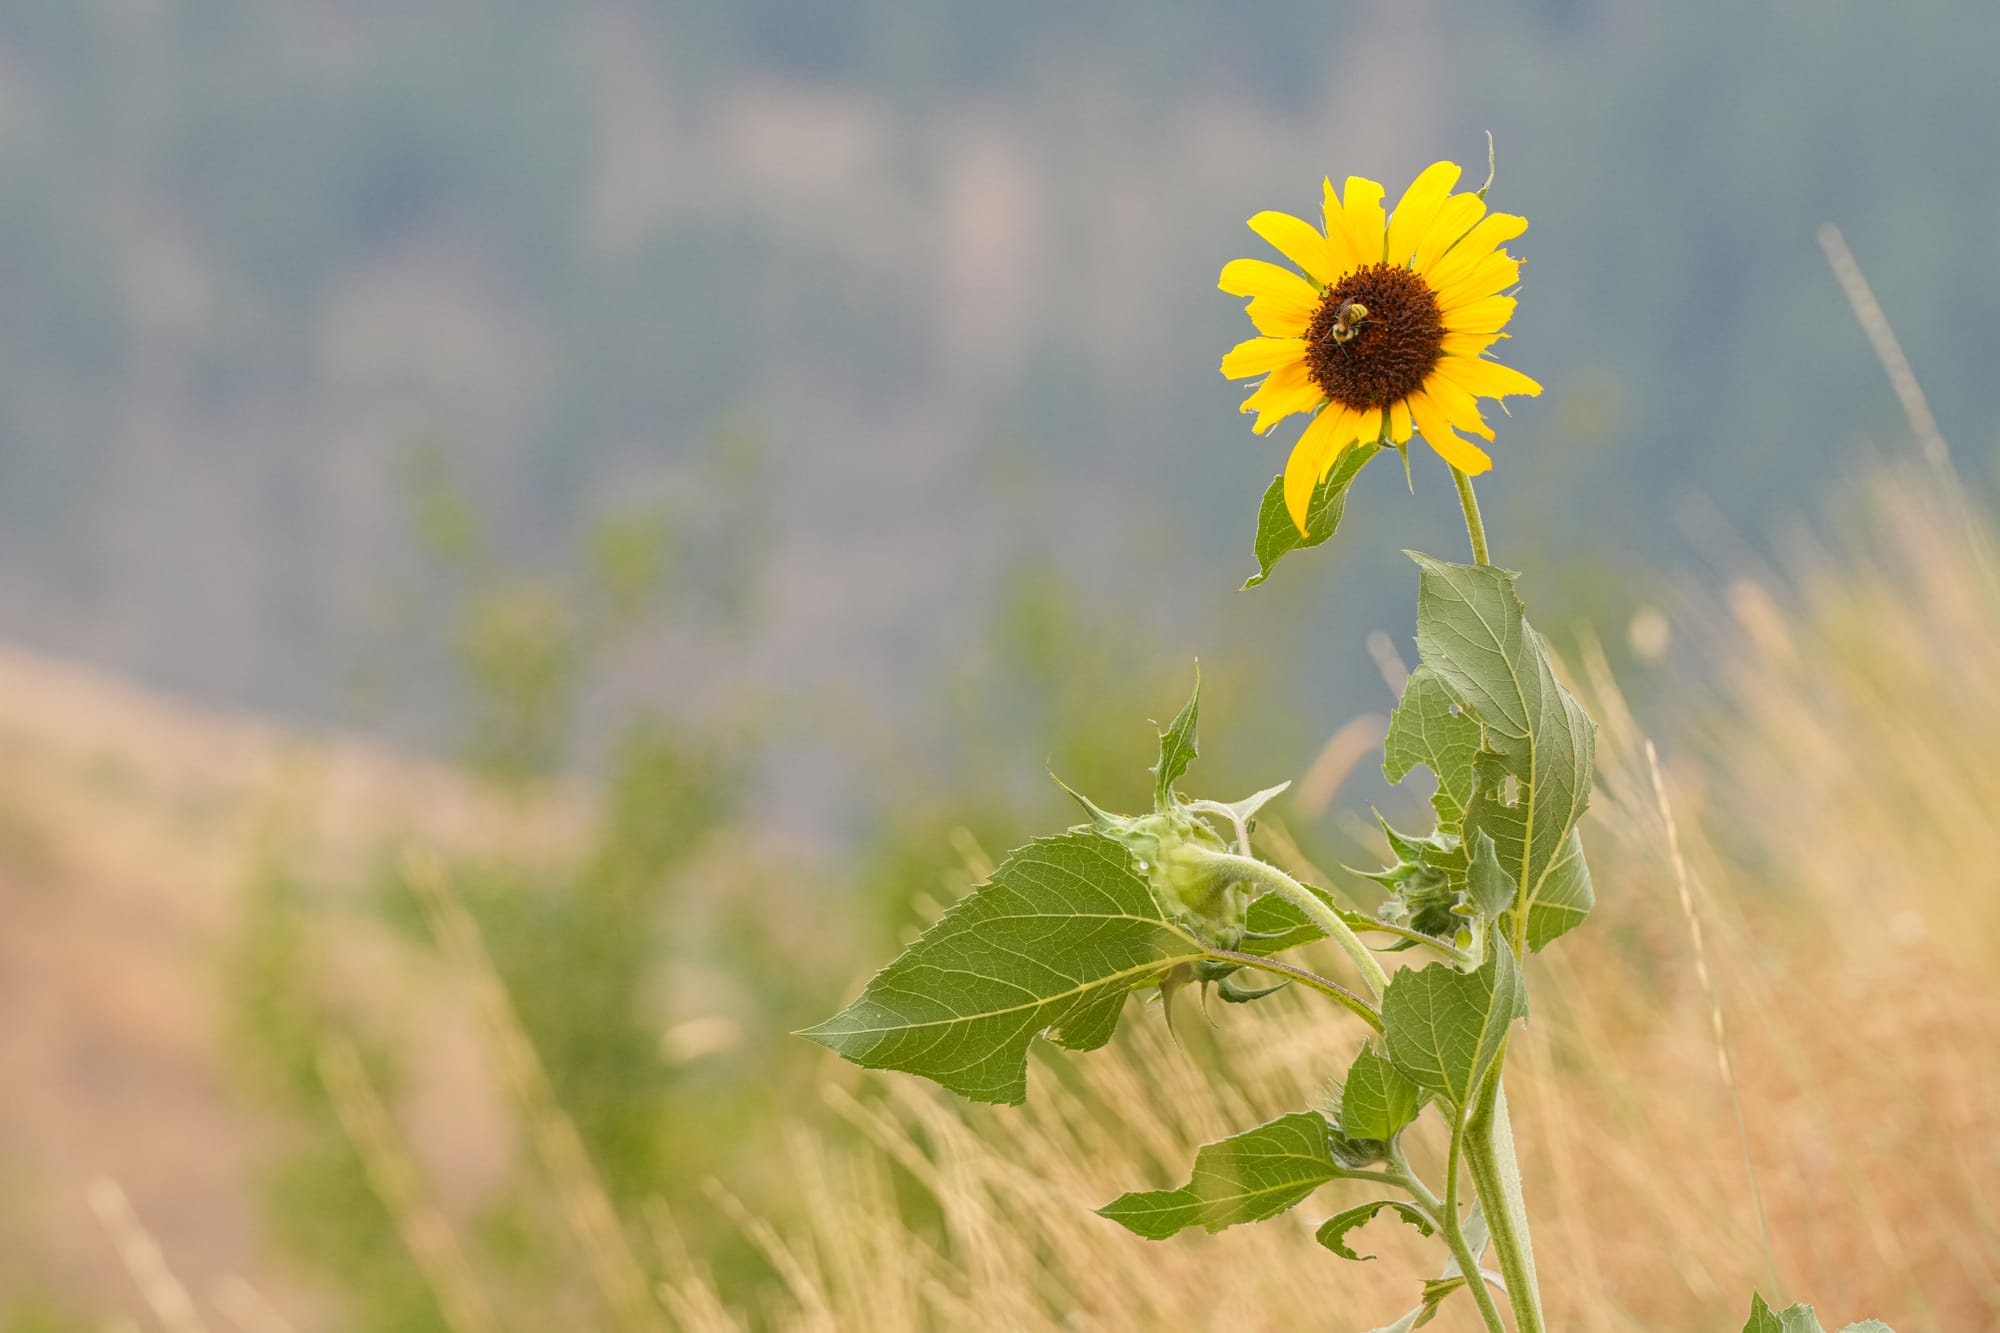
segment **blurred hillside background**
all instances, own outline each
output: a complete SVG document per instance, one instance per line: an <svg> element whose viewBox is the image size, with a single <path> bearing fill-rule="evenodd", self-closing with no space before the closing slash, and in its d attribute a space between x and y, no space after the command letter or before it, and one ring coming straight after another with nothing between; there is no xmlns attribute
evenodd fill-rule
<svg viewBox="0 0 2000 1333"><path fill-rule="evenodd" d="M42 1333L144 1309L117 1256L113 1178L222 1327L390 1330L488 1327L442 1297L368 1154L372 1094L512 1327L586 1326L599 1279L503 1060L484 1042L477 976L497 976L620 1216L676 1218L660 1267L777 1327L787 1271L703 1181L718 1177L757 1214L785 1214L803 1132L850 1151L855 1123L824 1110L825 1063L783 1034L836 1004L896 939L1018 838L1069 819L1047 770L1117 800L1143 791L1152 717L1177 707L1197 655L1211 690L1200 782L1221 793L1315 772L1285 825L1320 863L1364 862L1369 801L1416 803L1374 779L1370 725L1409 637L1407 545L1455 555L1463 539L1436 459L1370 470L1339 539L1241 595L1256 505L1287 444L1252 438L1215 366L1244 323L1213 281L1261 208L1311 212L1321 173L1401 181L1440 156L1473 164L1497 138L1497 206L1528 215L1526 290L1507 358L1549 386L1504 422L1485 501L1500 561L1525 567L1536 620L1623 685L1695 803L1735 782L1753 754L1704 741L1718 713L1761 716L1765 750L1822 768L1862 762L1742 682L1772 660L1876 722L1904 680L1934 680L1956 709L1865 753L1897 776L1826 797L1913 803L1962 837L1990 806L1922 805L1938 776L2000 797L1981 737L1993 704L1935 670L1989 644L1996 615L1957 553L1922 543L1958 526L1952 498L1907 497L1886 517L1837 483L1914 454L1903 419L1813 235L1837 222L1896 323L1981 513L2000 435L1988 364L2000 271L1989 259L2000 9L1972 2L1263 4L1195 10L1139 4L236 3L230 0L18 0L0 8L0 808L0 1266L0 1330ZM1896 1284L1923 1265L1879 1241L1786 1253L1792 1279L1897 1303L1915 1329L1995 1321L1992 1215L1928 1298ZM1993 1030L1986 954L1925 955L1936 913L1991 910L1919 898L1991 884L1977 847L1948 842L1900 927L1913 971L1973 987L1939 1050ZM1658 893L1611 916L1623 978L1681 994L1685 944ZM1757 887L1781 844L1727 823L1712 828L1717 883ZM1737 1273L1660 1274L1681 1317L1734 1307ZM1944 1098L1965 1135L2000 1125L1990 1086ZM1616 1256L1595 1256L1596 1314L1633 1307ZM907 1177L874 1217L936 1222ZM484 963L440 929L456 903L479 925ZM1851 1165L1842 1202L1898 1214ZM1812 891L1852 906L1859 888L1830 866Z"/></svg>

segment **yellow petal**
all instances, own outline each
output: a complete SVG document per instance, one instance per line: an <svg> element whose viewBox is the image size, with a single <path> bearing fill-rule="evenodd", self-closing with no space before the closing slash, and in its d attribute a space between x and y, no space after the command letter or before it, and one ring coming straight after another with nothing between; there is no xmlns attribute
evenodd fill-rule
<svg viewBox="0 0 2000 1333"><path fill-rule="evenodd" d="M1384 192L1382 184L1363 178L1350 176L1346 179L1342 207L1343 221L1355 262L1362 267L1382 262L1385 242L1385 215L1382 203Z"/></svg>
<svg viewBox="0 0 2000 1333"><path fill-rule="evenodd" d="M1324 236L1310 224L1286 213L1266 211L1253 216L1248 223L1251 229L1304 271L1314 281L1323 285L1332 281L1337 275Z"/></svg>
<svg viewBox="0 0 2000 1333"><path fill-rule="evenodd" d="M1288 460L1284 477L1284 494L1287 510L1300 534L1307 535L1307 518L1311 497L1341 448L1340 425L1345 409L1331 404L1306 425Z"/></svg>
<svg viewBox="0 0 2000 1333"><path fill-rule="evenodd" d="M1362 266L1365 262L1355 252L1349 237L1341 202L1330 179L1323 178L1323 218L1330 260L1342 274Z"/></svg>
<svg viewBox="0 0 2000 1333"><path fill-rule="evenodd" d="M1478 446L1447 431L1441 436L1425 435L1426 440L1440 457L1469 476L1477 476L1491 469L1492 461L1491 456Z"/></svg>
<svg viewBox="0 0 2000 1333"><path fill-rule="evenodd" d="M1261 297L1251 300L1246 307L1246 313L1260 333L1270 337L1295 339L1303 337L1307 332L1313 311L1290 302Z"/></svg>
<svg viewBox="0 0 2000 1333"><path fill-rule="evenodd" d="M1222 271L1218 284L1221 290L1236 295L1253 297L1246 310L1258 330L1267 336L1296 337L1303 335L1321 299L1320 292L1295 273L1265 261L1249 259L1230 261Z"/></svg>
<svg viewBox="0 0 2000 1333"><path fill-rule="evenodd" d="M1252 430L1258 434L1264 434L1279 421L1290 415L1315 407L1324 396L1322 389L1310 379L1306 363L1300 360L1279 367L1271 372L1260 387L1245 399L1239 410L1243 412L1255 412L1259 414Z"/></svg>
<svg viewBox="0 0 2000 1333"><path fill-rule="evenodd" d="M1398 400L1390 405L1389 411L1391 420L1390 443L1399 445L1406 443L1411 437L1413 428L1411 414L1406 400Z"/></svg>
<svg viewBox="0 0 2000 1333"><path fill-rule="evenodd" d="M1426 272L1481 219L1486 205L1474 194L1467 193L1449 196L1439 208L1429 227L1418 240L1412 260L1412 267L1420 272Z"/></svg>
<svg viewBox="0 0 2000 1333"><path fill-rule="evenodd" d="M1435 219L1437 212L1461 174L1460 166L1449 162L1433 163L1418 175L1397 204L1387 226L1387 262L1399 264L1407 263L1416 249L1417 242Z"/></svg>
<svg viewBox="0 0 2000 1333"><path fill-rule="evenodd" d="M1427 278L1436 294L1440 308L1447 311L1512 287L1519 281L1520 262L1503 251L1494 251L1449 280Z"/></svg>
<svg viewBox="0 0 2000 1333"><path fill-rule="evenodd" d="M1362 409L1357 413L1352 433L1353 438L1358 441L1374 442L1380 439L1382 431L1382 408Z"/></svg>
<svg viewBox="0 0 2000 1333"><path fill-rule="evenodd" d="M1507 396L1539 396L1543 387L1536 381L1515 369L1496 362L1461 357L1445 356L1438 363L1433 372L1444 375L1469 393L1482 397L1497 399Z"/></svg>
<svg viewBox="0 0 2000 1333"><path fill-rule="evenodd" d="M1296 273L1266 261L1251 259L1239 259L1228 262L1222 270L1218 283L1219 289L1229 294L1301 305L1309 310L1318 304L1320 293Z"/></svg>
<svg viewBox="0 0 2000 1333"><path fill-rule="evenodd" d="M1491 213L1475 225L1460 243L1474 252L1482 253L1519 237L1528 229L1529 223L1525 217L1502 213Z"/></svg>
<svg viewBox="0 0 2000 1333"><path fill-rule="evenodd" d="M1497 341L1505 339L1510 335L1497 332L1475 333L1446 333L1440 348L1446 356L1478 357Z"/></svg>
<svg viewBox="0 0 2000 1333"><path fill-rule="evenodd" d="M1528 225L1526 219L1515 215L1496 213L1487 216L1476 224L1447 252L1425 270L1426 279L1435 290L1455 283L1499 246L1523 233Z"/></svg>
<svg viewBox="0 0 2000 1333"><path fill-rule="evenodd" d="M1497 334L1510 319L1517 303L1513 297L1491 296L1444 313L1443 322L1448 334Z"/></svg>
<svg viewBox="0 0 2000 1333"><path fill-rule="evenodd" d="M1448 463L1469 475L1477 475L1491 469L1491 458L1483 450L1455 435L1438 406L1421 390L1410 395L1407 401L1417 429L1421 431L1427 443Z"/></svg>
<svg viewBox="0 0 2000 1333"><path fill-rule="evenodd" d="M1452 426L1476 434L1489 441L1495 438L1493 430L1483 421L1475 396L1453 381L1434 370L1425 380L1421 391L1441 410Z"/></svg>
<svg viewBox="0 0 2000 1333"><path fill-rule="evenodd" d="M1221 373L1231 379L1241 379L1272 371L1289 362L1303 359L1307 345L1299 338L1257 337L1239 343L1221 360Z"/></svg>

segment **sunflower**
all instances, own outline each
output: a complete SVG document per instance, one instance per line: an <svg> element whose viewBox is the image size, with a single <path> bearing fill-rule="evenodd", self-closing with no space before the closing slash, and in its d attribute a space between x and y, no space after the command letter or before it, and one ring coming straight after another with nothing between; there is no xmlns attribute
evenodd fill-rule
<svg viewBox="0 0 2000 1333"><path fill-rule="evenodd" d="M1305 274L1259 259L1236 259L1222 269L1219 288L1250 299L1246 310L1260 335L1238 344L1222 359L1221 372L1232 379L1265 377L1240 410L1258 414L1253 430L1260 434L1296 412L1313 413L1287 463L1283 490L1289 514L1303 534L1311 494L1345 451L1365 441L1404 446L1417 431L1447 463L1471 476L1491 468L1489 454L1457 433L1461 429L1490 441L1495 437L1480 415L1477 399L1541 393L1537 381L1481 355L1501 338L1517 302L1503 293L1517 284L1520 262L1498 247L1526 231L1525 218L1486 210L1481 193L1451 193L1462 169L1446 161L1423 170L1387 215L1382 184L1349 176L1342 196L1324 182L1324 231L1289 214L1266 211L1247 224Z"/></svg>

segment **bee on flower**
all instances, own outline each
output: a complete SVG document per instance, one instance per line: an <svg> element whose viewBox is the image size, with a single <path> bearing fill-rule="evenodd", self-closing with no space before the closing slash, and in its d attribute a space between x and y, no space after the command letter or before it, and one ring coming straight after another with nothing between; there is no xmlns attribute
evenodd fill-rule
<svg viewBox="0 0 2000 1333"><path fill-rule="evenodd" d="M1541 393L1538 382L1483 355L1501 338L1517 302L1507 293L1518 281L1520 262L1500 247L1527 230L1525 218L1486 210L1481 192L1452 193L1462 171L1456 164L1441 161L1425 169L1386 214L1381 183L1349 176L1342 193L1324 182L1323 229L1284 212L1259 212L1247 224L1300 271L1259 259L1236 259L1223 268L1218 287L1229 294L1250 298L1246 311L1260 334L1237 345L1222 359L1221 372L1232 379L1264 378L1240 409L1258 415L1252 429L1261 435L1294 413L1312 414L1286 465L1283 490L1287 511L1302 534L1314 489L1346 451L1366 442L1403 446L1417 433L1453 468L1472 476L1491 468L1491 456L1457 431L1494 439L1479 410L1478 399Z"/></svg>

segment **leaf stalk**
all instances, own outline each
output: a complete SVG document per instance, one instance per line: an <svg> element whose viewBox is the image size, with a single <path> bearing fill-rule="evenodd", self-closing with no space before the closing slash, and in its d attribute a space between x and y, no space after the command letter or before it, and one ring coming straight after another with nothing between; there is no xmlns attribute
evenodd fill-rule
<svg viewBox="0 0 2000 1333"><path fill-rule="evenodd" d="M1387 975L1373 953L1335 911L1310 890L1281 870L1253 857L1199 849L1192 854L1218 871L1228 871L1258 889L1276 894L1298 909L1355 963L1374 998L1379 1001L1389 985Z"/></svg>
<svg viewBox="0 0 2000 1333"><path fill-rule="evenodd" d="M1358 929L1387 934L1430 948L1449 961L1462 967L1474 965L1473 956L1441 938L1387 922L1371 922Z"/></svg>
<svg viewBox="0 0 2000 1333"><path fill-rule="evenodd" d="M1378 1010L1361 997L1336 983L1306 969L1274 959L1238 951L1211 949L1210 956L1298 983L1329 997L1364 1020L1378 1033L1382 1031L1383 1021Z"/></svg>

